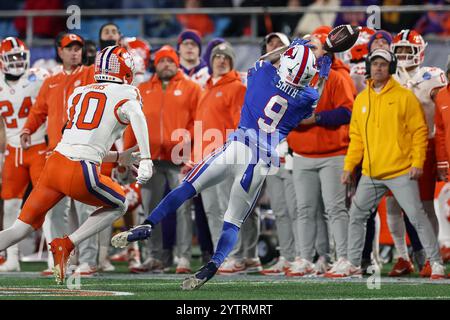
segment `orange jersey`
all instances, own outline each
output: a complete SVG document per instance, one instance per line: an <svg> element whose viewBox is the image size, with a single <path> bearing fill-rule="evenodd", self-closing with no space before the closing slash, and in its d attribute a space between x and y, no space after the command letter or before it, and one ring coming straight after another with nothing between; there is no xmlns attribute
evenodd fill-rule
<svg viewBox="0 0 450 320"><path fill-rule="evenodd" d="M198 162L216 148L222 146L226 140L229 133L237 128L240 119L240 115L245 96L246 88L240 80L240 74L233 70L226 74L214 84L211 77L207 82L205 90L201 94L195 118L201 125L202 132L201 139L194 139L194 162ZM212 136L207 134L209 129ZM216 132L210 129L216 129ZM196 138L198 134L196 131Z"/></svg>
<svg viewBox="0 0 450 320"><path fill-rule="evenodd" d="M44 82L40 90L35 102L32 106L23 130L24 132L33 133L43 124L47 121L48 149L53 150L62 137L62 129L67 120L67 101L69 97L73 92L76 87L83 86L94 82L94 67L78 66L70 75L63 71L47 78Z"/></svg>
<svg viewBox="0 0 450 320"><path fill-rule="evenodd" d="M288 136L288 143L294 152L302 156L315 158L326 157L341 155L345 155L349 144L349 125L342 125L338 127L324 127L316 125L305 125L298 127L297 131L292 131ZM334 70L330 70L329 76L326 82L321 96L319 100L316 112L331 110L335 109L339 107L344 107L352 110L354 100L351 86L344 76Z"/></svg>
<svg viewBox="0 0 450 320"><path fill-rule="evenodd" d="M181 141L176 134L176 129L184 129L190 132L192 137L195 114L201 91L200 86L188 78L179 70L175 76L169 81L164 91L161 81L156 74L148 81L144 82L138 88L142 97L143 105L143 112L147 120L151 154L153 160L165 160L172 161L171 157L172 149ZM131 126L125 130L124 137L124 149L127 149L137 144ZM191 141L184 141L190 145Z"/></svg>
<svg viewBox="0 0 450 320"><path fill-rule="evenodd" d="M435 112L435 121L436 131L435 135L436 151L436 157L438 162L444 162L449 160L450 150L450 84L440 90L437 95L435 99L435 103L436 107Z"/></svg>

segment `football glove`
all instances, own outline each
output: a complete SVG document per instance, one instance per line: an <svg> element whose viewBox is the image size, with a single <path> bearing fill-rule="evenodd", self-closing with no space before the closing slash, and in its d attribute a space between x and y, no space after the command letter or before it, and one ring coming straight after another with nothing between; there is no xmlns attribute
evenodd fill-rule
<svg viewBox="0 0 450 320"><path fill-rule="evenodd" d="M317 59L317 67L319 70L319 78L323 78L327 79L331 68L332 60L330 56L331 55L325 54Z"/></svg>
<svg viewBox="0 0 450 320"><path fill-rule="evenodd" d="M310 48L315 48L315 46L309 42L311 41L306 39L295 38L291 43L290 46L301 45L306 46Z"/></svg>
<svg viewBox="0 0 450 320"><path fill-rule="evenodd" d="M140 152L135 152L138 150L138 146L136 146L119 153L118 161L117 162L122 166L128 167L134 164L138 164L140 160Z"/></svg>
<svg viewBox="0 0 450 320"><path fill-rule="evenodd" d="M138 175L136 179L138 184L145 184L149 181L153 174L153 164L152 160L148 159L144 159L139 162Z"/></svg>

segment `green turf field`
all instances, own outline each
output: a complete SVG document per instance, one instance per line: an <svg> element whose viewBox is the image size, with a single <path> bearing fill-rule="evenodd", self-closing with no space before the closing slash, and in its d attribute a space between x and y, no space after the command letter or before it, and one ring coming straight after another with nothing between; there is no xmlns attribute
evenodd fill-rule
<svg viewBox="0 0 450 320"><path fill-rule="evenodd" d="M226 276L217 276L199 290L188 292L180 290L180 284L185 276L171 274L149 274L129 275L124 264L116 264L117 271L112 273L103 273L92 278L80 278L80 290L70 290L65 286L56 285L53 278L42 278L38 272L45 268L45 263L22 263L22 273L9 273L0 275L0 299L131 299L212 300L230 299L235 300L248 299L252 300L325 299L450 299L450 279L434 281L413 276L405 278L391 278L385 277L392 265L384 265L379 289L369 289L367 285L368 276L361 279L350 279L330 280L318 277L314 278L287 278L283 276L242 275ZM72 285L76 285L76 281L72 281Z"/></svg>

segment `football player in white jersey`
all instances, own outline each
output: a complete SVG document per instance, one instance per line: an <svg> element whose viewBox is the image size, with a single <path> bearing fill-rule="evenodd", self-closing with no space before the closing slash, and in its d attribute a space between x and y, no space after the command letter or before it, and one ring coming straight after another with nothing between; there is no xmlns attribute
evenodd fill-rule
<svg viewBox="0 0 450 320"><path fill-rule="evenodd" d="M30 182L35 186L45 163L46 144L45 139L46 129L44 124L31 136L31 144L29 149L25 150L21 148L20 139L20 133L42 84L48 73L42 69L30 69L30 53L23 41L14 37L9 37L0 42L0 62L1 66L0 87L0 113L6 131L7 143L5 154L5 161L2 172L2 178L3 184L1 196L4 201L4 210L3 225L5 229L11 226L19 214L23 196ZM7 249L7 261L0 266L0 272L11 271L20 271L18 244Z"/></svg>
<svg viewBox="0 0 450 320"><path fill-rule="evenodd" d="M55 266L53 270L58 283L63 283L65 276L65 268L70 255L76 245L107 227L126 212L128 204L123 190L120 185L100 173L101 162L120 162L126 152L109 151L114 141L120 137L128 124L132 125L140 150L140 157L137 179L138 183L145 183L152 177L152 168L147 125L143 114L139 92L134 86L129 85L133 79L134 64L130 54L124 48L117 46L110 46L101 51L97 56L95 66L95 79L97 83L77 88L69 98L68 120L61 140L47 161L38 183L27 200L18 218L10 228L0 232L0 251L16 243L33 231L41 227L47 211L65 196L99 208L76 230L69 236L54 239L50 244L50 249L53 254Z"/></svg>
<svg viewBox="0 0 450 320"><path fill-rule="evenodd" d="M397 72L394 76L402 85L412 90L421 103L424 112L428 127L428 145L426 158L423 175L419 180L420 193L424 208L436 234L438 233L438 223L434 207L434 194L437 170L436 165L434 137L434 120L435 106L433 100L439 89L447 84L447 80L443 71L438 68L421 66L424 60L426 44L424 40L420 34L413 30L404 29L395 36L391 45L392 52L396 55L398 62ZM413 266L409 259L406 243L406 230L400 207L394 197L390 196L387 199L387 219L394 243L401 259L394 266L389 276L399 276L411 273ZM431 268L428 261L424 264L422 250L416 251L412 254L420 270L420 275L424 277L429 277L431 273Z"/></svg>

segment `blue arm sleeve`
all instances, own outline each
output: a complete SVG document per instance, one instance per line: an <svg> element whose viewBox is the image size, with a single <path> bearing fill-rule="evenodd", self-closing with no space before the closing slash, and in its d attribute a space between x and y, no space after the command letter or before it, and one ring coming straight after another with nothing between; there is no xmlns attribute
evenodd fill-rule
<svg viewBox="0 0 450 320"><path fill-rule="evenodd" d="M320 118L316 125L323 126L338 126L351 123L350 122L351 116L351 112L350 110L346 108L341 106L333 110L325 111L323 111L316 113L320 115Z"/></svg>

